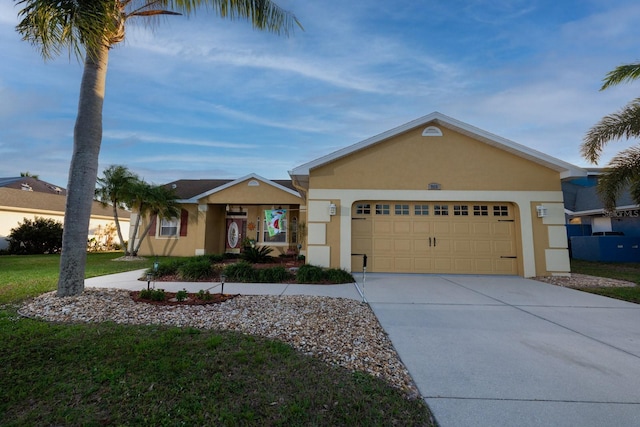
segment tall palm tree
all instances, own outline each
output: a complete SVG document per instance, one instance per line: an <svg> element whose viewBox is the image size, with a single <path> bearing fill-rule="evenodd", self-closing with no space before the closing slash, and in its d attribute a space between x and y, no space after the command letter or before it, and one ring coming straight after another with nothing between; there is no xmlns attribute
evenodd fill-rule
<svg viewBox="0 0 640 427"><path fill-rule="evenodd" d="M95 194L98 198L103 206L111 205L117 232L121 246L125 252L125 256L129 254L125 245L119 220L118 210L126 207L127 202L130 198L131 188L136 182L140 180L138 176L123 165L112 165L103 171L103 177L98 177L97 182L100 186L95 190Z"/></svg>
<svg viewBox="0 0 640 427"><path fill-rule="evenodd" d="M84 289L84 274L86 259L86 241L98 167L98 160L102 136L102 114L109 49L125 39L125 25L133 18L156 18L161 15L192 14L199 8L212 9L219 17L248 20L256 29L266 30L278 34L288 34L298 22L294 15L282 9L271 0L15 0L22 8L19 12L20 21L16 28L23 38L39 48L44 58L48 59L67 49L75 53L81 59L84 55L84 69L81 82L77 116L74 131L74 144L68 179L63 240L57 296L79 295Z"/></svg>
<svg viewBox="0 0 640 427"><path fill-rule="evenodd" d="M604 117L587 132L581 147L581 155L596 165L606 144L613 140L628 139L640 137L640 98L636 98L619 111ZM640 204L640 146L636 145L621 151L615 156L611 160L600 177L598 184L598 191L607 210L613 210L616 205L616 201L621 192L628 188L635 203ZM640 78L640 63L621 65L608 73L604 80L601 90Z"/></svg>
<svg viewBox="0 0 640 427"><path fill-rule="evenodd" d="M177 201L177 196L173 190L164 186L148 186L145 191L142 197L138 199L140 202L137 207L139 214L136 220L136 225L133 232L134 238L130 239L132 244L132 255L137 256L142 243L145 238L154 224L153 217L158 218L156 220L180 218L181 209L180 205ZM138 240L136 245L136 236L141 217L148 215L149 219L145 228L137 240Z"/></svg>

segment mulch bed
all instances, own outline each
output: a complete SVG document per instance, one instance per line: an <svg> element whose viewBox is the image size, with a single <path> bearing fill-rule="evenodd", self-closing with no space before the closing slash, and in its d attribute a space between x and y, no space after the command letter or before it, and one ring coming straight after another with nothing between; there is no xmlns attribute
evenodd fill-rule
<svg viewBox="0 0 640 427"><path fill-rule="evenodd" d="M239 296L239 294L227 294L213 293L209 294L210 299L200 299L196 293L188 293L187 298L183 301L177 301L175 292L165 292L165 301L159 301L140 298L140 291L133 291L129 293L131 297L135 302L142 303L146 303L156 305L204 305L221 303Z"/></svg>

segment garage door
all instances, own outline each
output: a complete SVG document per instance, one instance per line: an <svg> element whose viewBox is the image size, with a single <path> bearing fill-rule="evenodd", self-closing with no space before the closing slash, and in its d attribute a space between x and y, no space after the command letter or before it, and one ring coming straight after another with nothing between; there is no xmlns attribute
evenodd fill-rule
<svg viewBox="0 0 640 427"><path fill-rule="evenodd" d="M510 203L392 202L363 201L355 203L352 208L352 268L353 272L362 271L363 253L368 257L367 271L381 272L472 274L497 274L514 275L518 274L516 227L514 206Z"/></svg>

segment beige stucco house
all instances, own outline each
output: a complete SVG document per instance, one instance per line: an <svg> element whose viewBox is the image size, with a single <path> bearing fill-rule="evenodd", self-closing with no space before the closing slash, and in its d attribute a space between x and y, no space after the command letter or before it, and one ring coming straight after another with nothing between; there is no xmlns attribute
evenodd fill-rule
<svg viewBox="0 0 640 427"><path fill-rule="evenodd" d="M256 175L250 175L234 180L181 180L168 184L179 194L182 210L181 218L153 220L151 235L143 243L140 254L186 256L210 253L239 252L246 238L256 245L274 247L276 256L299 248L309 264L362 272L365 254L367 258L367 272L378 272L521 275L525 277L569 274L570 269L561 180L587 175L585 170L439 113L435 112L295 168L289 172L291 180L268 180ZM274 213L282 213L281 234L269 235L268 229Z"/></svg>
<svg viewBox="0 0 640 427"><path fill-rule="evenodd" d="M32 220L38 217L48 218L63 223L66 203L66 190L32 177L15 177L11 178L0 178L0 250L8 248L8 242L6 238L12 229L23 223L25 218ZM114 223L112 208L103 206L97 201L93 203L88 234L88 240L94 238L102 243L108 239L117 239L114 231L106 235L109 231L113 229ZM128 239L129 223L129 211L119 210L119 217L124 239Z"/></svg>
<svg viewBox="0 0 640 427"><path fill-rule="evenodd" d="M305 211L308 234L306 242L307 262L316 265L338 267L354 272L362 270L363 254L368 255L367 271L380 272L519 275L525 277L570 274L561 179L585 175L585 170L436 112L295 168L290 173L294 185L306 199L300 211Z"/></svg>
<svg viewBox="0 0 640 427"><path fill-rule="evenodd" d="M180 218L151 218L152 224L149 234L143 241L139 253L143 256L159 255L164 256L190 256L206 254L239 253L247 241L256 246L268 246L274 249L272 255L286 254L296 252L303 239L298 230L302 228L300 207L302 199L299 193L293 187L290 180L271 180L252 174L233 180L227 179L179 180L165 185L175 190L182 208ZM142 218L140 229L144 230L150 218ZM131 223L135 226L135 213Z"/></svg>

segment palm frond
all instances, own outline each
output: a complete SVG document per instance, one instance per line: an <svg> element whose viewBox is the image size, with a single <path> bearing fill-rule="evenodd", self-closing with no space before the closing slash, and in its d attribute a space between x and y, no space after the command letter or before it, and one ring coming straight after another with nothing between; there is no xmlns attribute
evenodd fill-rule
<svg viewBox="0 0 640 427"><path fill-rule="evenodd" d="M603 81L603 84L600 90L604 90L612 86L617 85L624 82L628 82L640 78L640 63L635 63L633 64L627 64L616 67L616 68L608 73Z"/></svg>
<svg viewBox="0 0 640 427"><path fill-rule="evenodd" d="M604 172L599 178L597 190L604 204L606 210L612 210L616 207L616 202L622 191L628 188L635 202L640 204L640 146L634 146L622 151L612 158Z"/></svg>
<svg viewBox="0 0 640 427"><path fill-rule="evenodd" d="M587 132L581 146L581 155L591 162L596 164L605 145L612 140L618 140L622 138L635 138L640 137L640 98L636 98L622 109L618 112L604 117Z"/></svg>

